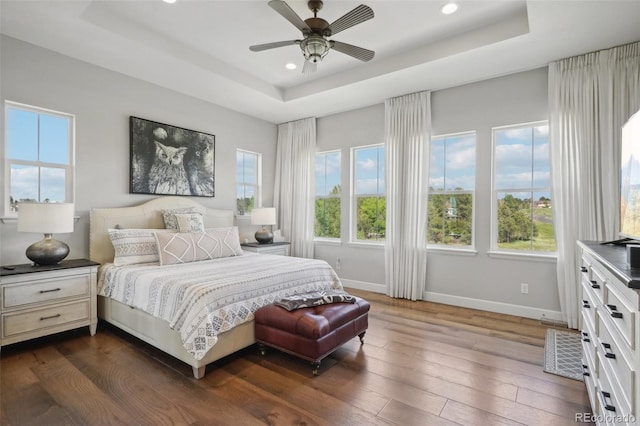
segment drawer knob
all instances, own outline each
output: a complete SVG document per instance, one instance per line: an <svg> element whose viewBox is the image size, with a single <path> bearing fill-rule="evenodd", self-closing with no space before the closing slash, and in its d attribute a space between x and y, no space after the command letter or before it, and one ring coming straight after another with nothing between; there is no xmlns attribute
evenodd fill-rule
<svg viewBox="0 0 640 426"><path fill-rule="evenodd" d="M57 314L55 315L44 317L40 317L40 321L42 321L50 319L57 318L61 316L61 314Z"/></svg>
<svg viewBox="0 0 640 426"><path fill-rule="evenodd" d="M605 353L605 357L611 359L616 359L616 357L615 353L613 353L611 349L611 345L607 343L602 343L602 347L603 347Z"/></svg>
<svg viewBox="0 0 640 426"><path fill-rule="evenodd" d="M599 395L600 395L601 401L603 406L607 411L611 411L615 412L616 410L615 406L614 406L607 402L610 401L611 396L609 392L601 391Z"/></svg>
<svg viewBox="0 0 640 426"><path fill-rule="evenodd" d="M42 294L52 292L56 292L61 290L60 288L56 288L54 289L44 290L40 290L39 293Z"/></svg>
<svg viewBox="0 0 640 426"><path fill-rule="evenodd" d="M594 280L589 281L591 282L591 287L595 289L600 289L600 284L596 283L598 282Z"/></svg>
<svg viewBox="0 0 640 426"><path fill-rule="evenodd" d="M608 304L606 306L609 313L611 317L616 318L623 318L623 314L622 313L617 311L617 309L616 305L612 305Z"/></svg>

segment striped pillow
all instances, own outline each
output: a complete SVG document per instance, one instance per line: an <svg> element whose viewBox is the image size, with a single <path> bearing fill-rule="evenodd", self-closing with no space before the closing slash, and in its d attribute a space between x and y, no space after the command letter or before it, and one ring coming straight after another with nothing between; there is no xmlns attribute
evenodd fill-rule
<svg viewBox="0 0 640 426"><path fill-rule="evenodd" d="M174 233L178 230L152 229L108 229L108 234L113 245L115 254L113 262L115 266L120 266L144 263L159 263L159 258L155 236L155 232L166 233Z"/></svg>

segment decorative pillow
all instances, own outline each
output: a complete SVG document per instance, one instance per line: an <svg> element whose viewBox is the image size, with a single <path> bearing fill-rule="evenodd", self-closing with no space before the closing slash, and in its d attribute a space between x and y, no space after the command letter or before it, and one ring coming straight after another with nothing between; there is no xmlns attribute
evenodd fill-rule
<svg viewBox="0 0 640 426"><path fill-rule="evenodd" d="M192 262L241 255L243 252L240 245L238 228L234 226L232 227L218 228L208 229L204 232L192 233L166 233L156 232L155 237L161 265L167 265Z"/></svg>
<svg viewBox="0 0 640 426"><path fill-rule="evenodd" d="M154 232L167 233L175 233L175 230L137 229L108 229L108 233L115 250L115 254L113 263L117 266L129 265L143 263L159 263L159 257Z"/></svg>
<svg viewBox="0 0 640 426"><path fill-rule="evenodd" d="M203 215L201 213L197 213L185 213L175 214L176 220L178 224L178 228L180 233L189 232L203 232L205 231Z"/></svg>
<svg viewBox="0 0 640 426"><path fill-rule="evenodd" d="M301 308L316 306L334 303L355 303L355 297L344 292L328 291L317 291L315 292L300 294L280 299L275 301L274 304L290 311Z"/></svg>
<svg viewBox="0 0 640 426"><path fill-rule="evenodd" d="M163 219L165 225L165 229L179 229L177 221L176 214L192 213L198 213L203 214L203 212L199 209L195 207L184 207L186 208L162 209L161 211Z"/></svg>

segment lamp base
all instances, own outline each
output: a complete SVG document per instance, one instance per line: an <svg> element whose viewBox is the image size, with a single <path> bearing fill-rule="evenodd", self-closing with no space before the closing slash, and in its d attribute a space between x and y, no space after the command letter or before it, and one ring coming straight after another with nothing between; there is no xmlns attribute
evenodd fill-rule
<svg viewBox="0 0 640 426"><path fill-rule="evenodd" d="M255 238L258 243L263 244L269 244L273 242L273 233L267 229L266 228L262 228L262 230L257 231L255 234Z"/></svg>
<svg viewBox="0 0 640 426"><path fill-rule="evenodd" d="M33 244L26 249L26 257L28 258L37 265L53 265L57 264L65 258L67 257L70 251L69 246L65 243L52 238L51 234L45 234L45 238L40 241Z"/></svg>

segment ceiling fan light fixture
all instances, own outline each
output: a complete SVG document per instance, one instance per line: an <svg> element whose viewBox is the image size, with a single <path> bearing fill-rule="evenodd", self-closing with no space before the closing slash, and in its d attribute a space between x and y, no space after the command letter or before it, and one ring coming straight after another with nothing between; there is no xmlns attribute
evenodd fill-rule
<svg viewBox="0 0 640 426"><path fill-rule="evenodd" d="M321 61L331 48L330 42L323 37L315 34L312 34L300 42L300 47L304 55L305 59L313 63L317 63Z"/></svg>
<svg viewBox="0 0 640 426"><path fill-rule="evenodd" d="M458 8L458 5L454 2L450 2L446 4L441 8L441 12L446 15L452 14L456 12Z"/></svg>

